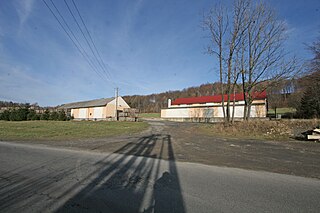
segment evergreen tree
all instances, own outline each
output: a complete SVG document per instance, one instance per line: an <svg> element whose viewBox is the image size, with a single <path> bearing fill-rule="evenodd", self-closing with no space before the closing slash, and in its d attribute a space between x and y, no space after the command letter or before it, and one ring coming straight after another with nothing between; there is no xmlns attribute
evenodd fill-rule
<svg viewBox="0 0 320 213"><path fill-rule="evenodd" d="M62 111L59 111L58 120L62 121L66 121L67 119L67 118L66 114L64 110L60 110Z"/></svg>
<svg viewBox="0 0 320 213"><path fill-rule="evenodd" d="M40 119L43 120L49 120L50 113L48 109L46 109L44 113L41 114Z"/></svg>
<svg viewBox="0 0 320 213"><path fill-rule="evenodd" d="M303 96L301 100L301 103L299 111L300 115L304 118L320 118L320 81L314 81L313 84L308 87Z"/></svg>
<svg viewBox="0 0 320 213"><path fill-rule="evenodd" d="M0 115L0 119L3 120L10 121L10 110L4 110Z"/></svg>
<svg viewBox="0 0 320 213"><path fill-rule="evenodd" d="M39 120L40 118L40 117L36 112L35 110L29 110L29 112L27 116L27 120Z"/></svg>
<svg viewBox="0 0 320 213"><path fill-rule="evenodd" d="M59 120L59 116L58 112L54 111L52 112L51 112L49 116L49 120Z"/></svg>

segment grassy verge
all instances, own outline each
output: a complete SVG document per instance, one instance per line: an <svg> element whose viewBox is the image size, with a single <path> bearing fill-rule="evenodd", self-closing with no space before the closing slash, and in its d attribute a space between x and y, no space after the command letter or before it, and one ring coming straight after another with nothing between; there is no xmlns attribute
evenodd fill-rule
<svg viewBox="0 0 320 213"><path fill-rule="evenodd" d="M140 116L142 118L160 118L160 113L141 113Z"/></svg>
<svg viewBox="0 0 320 213"><path fill-rule="evenodd" d="M283 140L287 140L291 138L297 138L302 137L301 133L305 131L313 128L320 125L320 120L294 120L254 120L246 122L237 122L233 125L229 126L219 123L215 124L205 124L198 127L200 132L203 134L222 137L237 138L252 139Z"/></svg>
<svg viewBox="0 0 320 213"><path fill-rule="evenodd" d="M148 124L144 122L101 122L83 121L79 122L73 121L24 121L18 122L0 121L0 140L72 140L77 139L98 138L135 133L144 130L148 127Z"/></svg>

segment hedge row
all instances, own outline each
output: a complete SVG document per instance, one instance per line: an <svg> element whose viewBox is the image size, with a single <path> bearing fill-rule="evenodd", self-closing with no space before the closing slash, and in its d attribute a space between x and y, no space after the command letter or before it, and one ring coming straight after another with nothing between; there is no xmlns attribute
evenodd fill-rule
<svg viewBox="0 0 320 213"><path fill-rule="evenodd" d="M0 120L13 121L17 121L36 120L50 120L63 121L70 120L70 119L63 110L59 111L54 111L50 112L49 110L46 110L42 113L38 113L34 110L26 107L22 107L22 108L13 109L9 110L6 110L1 113L0 114Z"/></svg>

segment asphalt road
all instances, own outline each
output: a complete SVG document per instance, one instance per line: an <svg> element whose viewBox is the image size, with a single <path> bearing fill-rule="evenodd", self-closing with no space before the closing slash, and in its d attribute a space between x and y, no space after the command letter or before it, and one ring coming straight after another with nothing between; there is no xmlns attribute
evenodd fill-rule
<svg viewBox="0 0 320 213"><path fill-rule="evenodd" d="M167 161L161 159L118 154L107 154L84 151L77 151L51 147L0 142L0 212L170 212L319 212L320 206L320 180L287 175L197 164L176 162L169 138L160 135L152 138L145 138L143 147L126 145L122 150L148 152L148 144L156 140L168 145L167 150L161 148L160 152L167 152L171 160Z"/></svg>

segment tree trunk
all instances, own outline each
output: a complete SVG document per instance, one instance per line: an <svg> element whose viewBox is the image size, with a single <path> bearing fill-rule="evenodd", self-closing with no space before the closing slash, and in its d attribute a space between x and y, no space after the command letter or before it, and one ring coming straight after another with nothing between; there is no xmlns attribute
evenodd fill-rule
<svg viewBox="0 0 320 213"><path fill-rule="evenodd" d="M247 116L246 120L248 121L250 119L251 113L251 103L248 103L247 110Z"/></svg>
<svg viewBox="0 0 320 213"><path fill-rule="evenodd" d="M233 96L234 94L233 99L233 105L232 110L233 108L232 115L232 120L231 121L233 125L234 121L235 109L235 83L233 86Z"/></svg>
<svg viewBox="0 0 320 213"><path fill-rule="evenodd" d="M230 103L231 83L231 62L230 62L228 70L228 74L227 87L227 121L229 124L230 120Z"/></svg>

